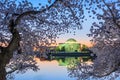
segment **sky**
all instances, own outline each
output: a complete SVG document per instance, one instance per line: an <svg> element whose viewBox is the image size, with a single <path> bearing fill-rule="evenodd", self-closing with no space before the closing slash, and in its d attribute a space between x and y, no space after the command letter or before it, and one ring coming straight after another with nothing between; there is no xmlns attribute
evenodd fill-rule
<svg viewBox="0 0 120 80"><path fill-rule="evenodd" d="M83 29L81 30L76 30L75 32L75 36L72 32L71 34L69 33L62 34L57 37L60 37L56 39L57 44L62 43L64 43L67 39L72 38L76 39L77 41L78 42L82 44L84 44L88 46L91 46L92 45L90 41L92 38L91 38L86 35L90 33L90 31L89 31L93 21L94 21L94 20L88 17L88 13L85 14L87 15L85 15L87 19L87 22L86 20L83 24L82 22ZM38 5L38 4L40 1L42 5L45 5L47 2L47 0L28 0L31 1L35 6ZM55 0L51 0L53 1Z"/></svg>
<svg viewBox="0 0 120 80"><path fill-rule="evenodd" d="M93 37L88 37L87 34L90 34L90 29L92 25L92 22L96 20L94 20L92 19L87 16L87 15L86 13L86 17L88 20L83 23L82 24L83 28L81 30L77 30L75 31L75 35L72 33L66 33L59 36L59 38L57 38L58 43L61 42L62 43L69 39L69 38L73 38L77 40L79 43L84 44L90 46L92 45L90 41L92 38Z"/></svg>

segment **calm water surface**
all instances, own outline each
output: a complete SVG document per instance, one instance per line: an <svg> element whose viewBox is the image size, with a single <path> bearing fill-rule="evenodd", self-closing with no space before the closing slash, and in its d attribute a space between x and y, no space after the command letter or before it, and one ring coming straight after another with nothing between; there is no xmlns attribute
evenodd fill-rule
<svg viewBox="0 0 120 80"><path fill-rule="evenodd" d="M70 78L68 75L67 67L65 66L59 66L59 64L56 60L50 61L38 61L40 60L37 61L40 68L40 70L36 72L35 72L31 70L30 70L23 74L15 74L15 80L77 80L74 78Z"/></svg>
<svg viewBox="0 0 120 80"><path fill-rule="evenodd" d="M70 78L72 77L68 76L69 74L67 68L68 67L64 65L66 64L60 63L62 62L57 60L47 61L41 61L38 59L36 59L39 66L40 70L39 70L36 72L35 72L31 70L25 72L27 73L21 74L22 73L16 74L15 73L14 80L77 80L77 78ZM102 79L89 79L91 78L87 79L88 80L104 80ZM114 79L116 80L120 80L120 77L116 78L118 79ZM59 65L63 64L62 65L62 66ZM104 79L107 80L109 79ZM67 60L69 60L68 58Z"/></svg>

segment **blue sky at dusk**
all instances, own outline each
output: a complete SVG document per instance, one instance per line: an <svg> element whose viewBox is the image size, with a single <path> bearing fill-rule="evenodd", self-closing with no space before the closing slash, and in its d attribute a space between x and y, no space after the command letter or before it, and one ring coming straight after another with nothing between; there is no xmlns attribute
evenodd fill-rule
<svg viewBox="0 0 120 80"><path fill-rule="evenodd" d="M82 23L83 29L81 30L76 30L75 32L75 36L74 33L68 33L62 34L58 36L60 38L57 38L57 43L62 43L66 41L67 39L72 38L76 39L77 41L83 44L90 45L91 43L90 44L90 39L93 39L89 37L86 35L90 33L90 31L89 31L92 24L92 22L96 21L97 20L92 20L94 19L88 17L89 15L87 12L85 16L87 17L84 17L88 20L83 22L85 23ZM32 2L34 6L38 6L39 3L43 4L41 5L46 5L47 2L48 4L48 0L30 0L28 1ZM53 2L54 0L51 1Z"/></svg>
<svg viewBox="0 0 120 80"><path fill-rule="evenodd" d="M89 18L88 20L83 23L82 24L83 28L84 29L78 30L75 31L75 35L72 33L67 33L60 35L58 39L56 40L59 42L65 42L67 39L72 38L76 39L77 41L83 44L90 45L90 39L93 39L89 37L86 35L90 33L90 31L89 31L92 24L92 22L93 20Z"/></svg>

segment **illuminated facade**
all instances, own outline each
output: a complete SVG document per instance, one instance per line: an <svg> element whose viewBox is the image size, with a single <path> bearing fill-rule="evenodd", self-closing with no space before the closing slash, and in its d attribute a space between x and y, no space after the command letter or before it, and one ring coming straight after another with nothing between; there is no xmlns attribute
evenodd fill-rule
<svg viewBox="0 0 120 80"><path fill-rule="evenodd" d="M59 46L57 47L57 51L72 52L79 52L80 50L81 44L76 41L75 39L71 38L69 39L64 43L59 43Z"/></svg>

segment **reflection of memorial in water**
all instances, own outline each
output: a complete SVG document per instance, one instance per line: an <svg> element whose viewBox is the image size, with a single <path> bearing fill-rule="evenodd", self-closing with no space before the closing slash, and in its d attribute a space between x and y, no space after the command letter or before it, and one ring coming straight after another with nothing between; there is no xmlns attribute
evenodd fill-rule
<svg viewBox="0 0 120 80"><path fill-rule="evenodd" d="M86 79L91 77L90 76L89 74L91 73L89 73L91 69L92 70L93 67L92 66L93 64L92 59L85 57L60 57L56 56L58 57L54 57L54 59L53 59L49 62L56 61L58 62L58 66L65 67L67 68L67 75L72 78L75 78L75 80L88 80ZM87 79L89 80L91 80L91 79ZM79 79L76 79L77 78Z"/></svg>
<svg viewBox="0 0 120 80"><path fill-rule="evenodd" d="M93 68L93 63L91 58L89 57L55 57L54 59L58 61L58 65L61 66L66 66L67 68L69 78L70 77L77 78L77 80L86 80L90 78Z"/></svg>
<svg viewBox="0 0 120 80"><path fill-rule="evenodd" d="M76 57L66 57L64 58L56 58L57 62L58 60L59 66L68 66L72 64L72 65L76 65L76 64L85 62L86 64L88 61L91 62L93 61L89 58Z"/></svg>
<svg viewBox="0 0 120 80"><path fill-rule="evenodd" d="M86 80L90 78L93 70L93 59L95 59L91 57L96 57L96 55L92 53L77 53L72 54L72 55L71 57L70 53L58 53L58 55L56 55L52 56L51 60L57 60L59 64L59 66L66 66L68 71L68 76L71 77L77 78L79 80ZM64 56L60 54L66 54ZM76 56L76 54L80 55L78 56ZM55 54L54 52L53 54Z"/></svg>

